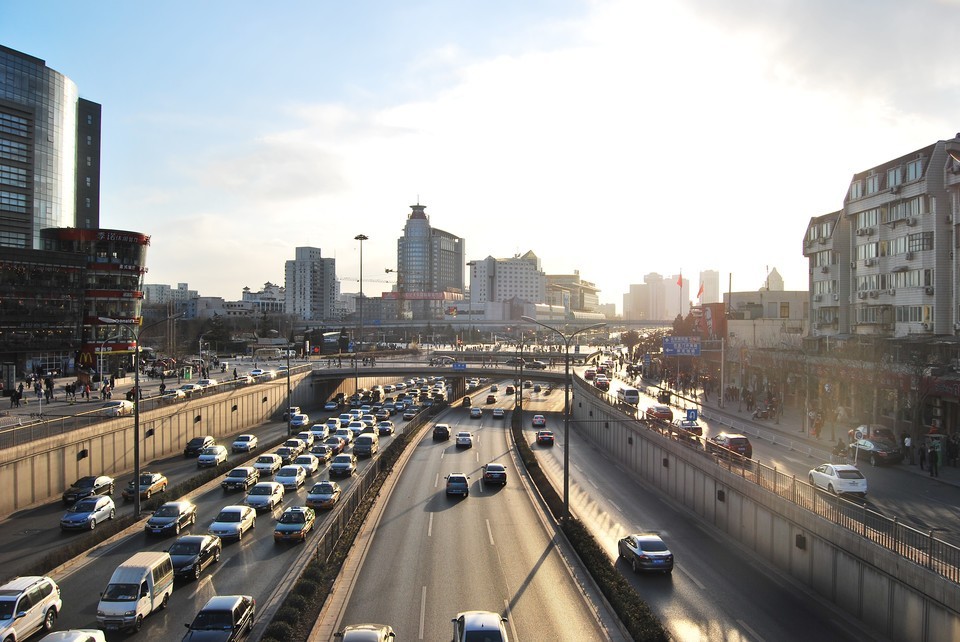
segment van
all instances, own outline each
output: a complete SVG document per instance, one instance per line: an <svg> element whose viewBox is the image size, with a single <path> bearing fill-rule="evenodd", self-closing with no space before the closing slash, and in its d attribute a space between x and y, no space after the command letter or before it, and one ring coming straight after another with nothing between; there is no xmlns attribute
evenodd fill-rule
<svg viewBox="0 0 960 642"><path fill-rule="evenodd" d="M620 388L617 392L618 401L634 406L638 405L640 400L639 391L634 388Z"/></svg>
<svg viewBox="0 0 960 642"><path fill-rule="evenodd" d="M170 555L166 552L138 552L116 568L106 588L100 595L100 599L97 609L97 619L99 628L106 630L127 630L133 632L139 631L142 625L143 618L158 609L165 608L174 587L174 572Z"/></svg>
<svg viewBox="0 0 960 642"><path fill-rule="evenodd" d="M379 443L379 437L375 434L369 433L365 433L358 436L355 440L353 448L353 453L358 457L370 457L378 451Z"/></svg>

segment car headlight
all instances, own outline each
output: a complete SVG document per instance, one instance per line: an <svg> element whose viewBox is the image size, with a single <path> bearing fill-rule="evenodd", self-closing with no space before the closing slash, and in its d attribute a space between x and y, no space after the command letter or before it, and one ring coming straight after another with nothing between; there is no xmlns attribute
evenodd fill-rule
<svg viewBox="0 0 960 642"><path fill-rule="evenodd" d="M124 612L124 617L132 617L136 615L136 611L135 610L132 610Z"/></svg>
<svg viewBox="0 0 960 642"><path fill-rule="evenodd" d="M105 617L105 613L101 610L98 609L96 615L99 617Z"/></svg>

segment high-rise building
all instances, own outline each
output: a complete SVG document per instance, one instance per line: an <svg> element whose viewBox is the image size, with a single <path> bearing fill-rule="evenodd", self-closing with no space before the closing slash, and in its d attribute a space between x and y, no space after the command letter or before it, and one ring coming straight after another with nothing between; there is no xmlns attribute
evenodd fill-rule
<svg viewBox="0 0 960 642"><path fill-rule="evenodd" d="M322 258L320 248L308 247L296 247L295 258L285 262L285 305L286 313L307 321L325 322L335 320L337 293L335 258Z"/></svg>
<svg viewBox="0 0 960 642"><path fill-rule="evenodd" d="M395 291L384 293L384 317L391 318L430 320L443 319L457 302L464 299L465 241L461 238L431 226L423 204L413 205L404 228L404 235L398 239L397 264L397 286Z"/></svg>
<svg viewBox="0 0 960 642"><path fill-rule="evenodd" d="M76 84L65 76L47 67L42 60L0 45L0 247L41 249L40 229L49 228L99 229L100 185L101 106L80 98Z"/></svg>
<svg viewBox="0 0 960 642"><path fill-rule="evenodd" d="M702 296L699 297L698 303L703 304L716 303L721 301L720 283L720 276L718 271L714 270L705 270L700 272L699 279L700 283L699 287L703 288Z"/></svg>
<svg viewBox="0 0 960 642"><path fill-rule="evenodd" d="M546 303L546 277L541 268L540 260L531 250L522 255L499 259L492 257L470 262L470 305L482 307L491 302L501 303L514 299L519 299L529 303Z"/></svg>

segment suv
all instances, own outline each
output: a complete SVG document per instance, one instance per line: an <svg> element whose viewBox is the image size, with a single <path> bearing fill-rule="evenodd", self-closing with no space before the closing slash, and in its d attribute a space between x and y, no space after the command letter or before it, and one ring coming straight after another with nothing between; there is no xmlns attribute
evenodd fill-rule
<svg viewBox="0 0 960 642"><path fill-rule="evenodd" d="M449 425L445 424L436 424L433 430L433 440L448 440L450 437L450 429Z"/></svg>
<svg viewBox="0 0 960 642"><path fill-rule="evenodd" d="M736 453L748 459L752 458L752 446L748 438L741 434L721 432L714 437L709 438L706 442L706 446L707 452L712 452L728 456L730 452Z"/></svg>
<svg viewBox="0 0 960 642"><path fill-rule="evenodd" d="M226 596L214 596L205 604L188 627L189 631L183 639L184 642L196 640L223 642L232 642L240 639L252 631L255 612L255 601L252 596L244 595L228 595Z"/></svg>
<svg viewBox="0 0 960 642"><path fill-rule="evenodd" d="M214 438L208 435L191 439L187 444L184 450L184 457L198 457L202 451L206 448L216 445Z"/></svg>
<svg viewBox="0 0 960 642"><path fill-rule="evenodd" d="M0 640L24 640L38 630L48 632L53 629L62 604L59 586L51 578L43 576L26 576L15 578L0 587ZM25 613L21 618L17 615L21 613Z"/></svg>
<svg viewBox="0 0 960 642"><path fill-rule="evenodd" d="M470 640L479 639L489 642L507 642L508 638L505 626L507 619L502 617L497 613L486 611L466 611L457 614L452 620L453 626L453 642L466 642Z"/></svg>
<svg viewBox="0 0 960 642"><path fill-rule="evenodd" d="M446 477L446 495L460 495L464 497L469 497L469 477L463 473L452 473Z"/></svg>

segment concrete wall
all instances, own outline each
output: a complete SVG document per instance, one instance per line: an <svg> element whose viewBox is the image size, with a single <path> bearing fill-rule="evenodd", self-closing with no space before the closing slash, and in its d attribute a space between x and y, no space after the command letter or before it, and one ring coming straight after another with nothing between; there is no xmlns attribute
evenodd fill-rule
<svg viewBox="0 0 960 642"><path fill-rule="evenodd" d="M721 467L703 453L667 439L630 419L595 395L591 386L575 379L572 409L572 428L590 440L645 482L654 486L709 523L733 537L781 570L807 585L891 639L927 641L960 640L960 589L956 584L848 530L819 517L797 505Z"/></svg>

